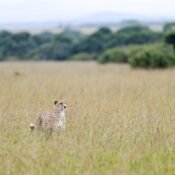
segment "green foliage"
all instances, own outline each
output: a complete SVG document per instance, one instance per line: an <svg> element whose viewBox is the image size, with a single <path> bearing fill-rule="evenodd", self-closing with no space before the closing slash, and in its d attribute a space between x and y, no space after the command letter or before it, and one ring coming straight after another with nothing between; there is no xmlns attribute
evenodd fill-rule
<svg viewBox="0 0 175 175"><path fill-rule="evenodd" d="M171 22L173 23L169 23L165 24L163 29L165 33L167 33L175 31L175 22Z"/></svg>
<svg viewBox="0 0 175 175"><path fill-rule="evenodd" d="M127 62L128 56L125 52L117 51L108 51L108 49L136 44L141 44L159 42L162 40L162 35L163 34L151 31L149 28L142 26L134 26L128 27L122 29L117 32L112 32L109 28L103 27L98 30L93 34L84 36L79 32L66 29L61 33L55 34L49 32L45 32L36 35L32 35L26 32L22 32L14 34L6 31L0 31L0 61L7 60L10 58L16 58L20 60L67 60L71 59L76 60L92 60L97 59L97 55L101 55L98 62Z"/></svg>
<svg viewBox="0 0 175 175"><path fill-rule="evenodd" d="M142 26L134 26L132 27L127 27L122 29L115 33L113 33L107 28L102 28L98 30L98 31L91 35L86 37L81 40L80 40L78 44L74 46L74 49L75 53L80 52L94 52L99 53L105 51L106 49L118 46L122 46L136 44L141 44L159 42L163 39L163 34L161 33L151 31L149 28Z"/></svg>
<svg viewBox="0 0 175 175"><path fill-rule="evenodd" d="M113 39L111 41L111 45L109 46L120 46L136 44L143 44L159 42L163 39L163 37L162 33L154 32L149 29L149 28L141 26L135 26L131 27L127 27L118 31L115 35L114 33Z"/></svg>
<svg viewBox="0 0 175 175"><path fill-rule="evenodd" d="M129 34L133 33L137 33L140 32L138 33L145 32L150 32L151 31L148 27L142 26L136 25L138 26L131 26L124 28L120 29L117 33L119 34L124 33L131 33Z"/></svg>
<svg viewBox="0 0 175 175"><path fill-rule="evenodd" d="M84 38L77 43L74 47L74 51L75 53L82 52L95 52L97 53L102 51L106 48L106 44L110 39L112 34L111 30L110 30L107 28L102 28L98 30L98 31L91 35Z"/></svg>
<svg viewBox="0 0 175 175"><path fill-rule="evenodd" d="M117 63L125 63L129 62L129 63L132 67L151 68L161 68L173 66L175 65L175 56L172 48L167 45L163 44L150 44L148 45L135 45L131 46L119 47L111 49L109 49L102 53L98 58L98 62L101 63L110 63L108 62Z"/></svg>
<svg viewBox="0 0 175 175"><path fill-rule="evenodd" d="M42 45L32 53L31 52L31 57L34 57L40 60L40 59L43 60L66 60L71 54L71 49L69 45L69 44L62 42L56 41L52 41L54 42L44 44Z"/></svg>
<svg viewBox="0 0 175 175"><path fill-rule="evenodd" d="M35 44L33 40L31 35L25 32L23 32L16 34L11 34L7 32L4 31L0 33L0 57L4 59L5 59L12 56L15 57L19 57L17 58L22 59L25 54L26 59L27 58L31 50L35 48Z"/></svg>
<svg viewBox="0 0 175 175"><path fill-rule="evenodd" d="M70 59L70 60L79 61L86 61L95 60L96 58L96 54L91 54L83 52L81 53L80 53L73 55Z"/></svg>
<svg viewBox="0 0 175 175"><path fill-rule="evenodd" d="M161 50L151 49L146 49L136 53L136 54L129 58L129 63L132 67L137 68L137 67L144 68L163 68L170 67L175 65L175 57L172 51L168 53L162 48Z"/></svg>
<svg viewBox="0 0 175 175"><path fill-rule="evenodd" d="M52 41L54 37L54 35L52 33L48 32L43 32L43 33L36 35L33 36L33 39L36 45L39 46L42 44L44 44Z"/></svg>
<svg viewBox="0 0 175 175"><path fill-rule="evenodd" d="M166 37L166 42L169 44L173 44L174 46L175 42L175 33L169 33Z"/></svg>
<svg viewBox="0 0 175 175"><path fill-rule="evenodd" d="M99 57L98 62L104 64L109 62L118 63L127 63L128 61L128 55L125 51L114 49L110 49L112 50L108 50L101 55Z"/></svg>
<svg viewBox="0 0 175 175"><path fill-rule="evenodd" d="M147 48L147 49L149 48L153 48L158 49L159 47L160 46L155 44L152 44L148 45L133 45L121 47L111 48L113 49L108 49L99 56L98 59L99 63L106 63L110 62L117 63L127 63L129 58L133 56L135 54Z"/></svg>
<svg viewBox="0 0 175 175"><path fill-rule="evenodd" d="M166 35L165 40L166 43L169 44L173 45L174 51L175 49L175 33L170 33Z"/></svg>
<svg viewBox="0 0 175 175"><path fill-rule="evenodd" d="M69 29L65 29L61 34L56 35L56 37L57 35L59 40L63 39L67 39L67 40L75 42L81 39L83 36L80 32L76 31L73 31Z"/></svg>

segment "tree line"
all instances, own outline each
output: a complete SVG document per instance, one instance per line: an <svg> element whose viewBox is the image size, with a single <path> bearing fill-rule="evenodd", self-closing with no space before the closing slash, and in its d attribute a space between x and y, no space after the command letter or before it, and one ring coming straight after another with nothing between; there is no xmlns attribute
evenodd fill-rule
<svg viewBox="0 0 175 175"><path fill-rule="evenodd" d="M148 62L149 57L166 57L166 60L168 56L162 54L162 50L168 49L164 44L166 43L171 44L175 47L175 32L173 32L173 27L174 23L164 25L164 32L156 32L145 26L137 25L139 26L131 26L123 28L113 33L109 28L105 27L100 28L94 33L90 35L85 35L77 31L73 31L68 29L62 32L63 33L54 34L50 32L44 32L39 34L33 35L27 32L13 33L6 31L0 31L0 60L2 61L11 59L26 60L92 60L96 60L101 63L116 62L122 62L134 64L136 68L140 58L134 59L138 61L133 61L129 58L138 57L146 58L145 62ZM169 47L168 53L171 53L171 58L173 54L172 48ZM145 54L144 52L148 52L150 54ZM144 67L144 64L141 66ZM157 60L161 60L157 58Z"/></svg>
<svg viewBox="0 0 175 175"><path fill-rule="evenodd" d="M149 28L141 26L135 26L131 27L125 28L113 33L109 28L101 28L94 33L88 36L76 31L66 30L59 34L55 34L47 32L42 33L37 35L32 35L26 32L16 33L11 33L7 31L0 31L0 59L5 60L11 57L15 57L21 60L31 59L42 60L66 60L70 59L73 55L81 53L87 53L92 54L90 53L98 54L104 51L109 48L127 45L134 44L140 44L157 42L162 39L162 33L154 32L149 29Z"/></svg>

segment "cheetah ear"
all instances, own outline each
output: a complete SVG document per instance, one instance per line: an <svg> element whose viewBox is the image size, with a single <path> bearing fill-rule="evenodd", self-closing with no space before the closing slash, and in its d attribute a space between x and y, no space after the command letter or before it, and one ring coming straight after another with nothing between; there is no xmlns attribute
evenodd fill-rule
<svg viewBox="0 0 175 175"><path fill-rule="evenodd" d="M58 102L57 99L56 101L54 101L55 106Z"/></svg>

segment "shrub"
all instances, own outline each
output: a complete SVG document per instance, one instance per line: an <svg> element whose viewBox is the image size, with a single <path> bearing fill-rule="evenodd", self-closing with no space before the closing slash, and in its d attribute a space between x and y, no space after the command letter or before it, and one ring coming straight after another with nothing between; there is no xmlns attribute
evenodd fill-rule
<svg viewBox="0 0 175 175"><path fill-rule="evenodd" d="M174 52L175 50L175 32L167 34L165 38L165 42L168 44L172 44L173 46Z"/></svg>
<svg viewBox="0 0 175 175"><path fill-rule="evenodd" d="M163 30L165 33L174 32L175 26L175 22L171 22L166 24L165 23Z"/></svg>
<svg viewBox="0 0 175 175"><path fill-rule="evenodd" d="M173 54L171 53L164 52L159 50L142 50L142 51L137 53L134 55L129 59L129 63L132 67L137 68L137 67L144 68L163 68L173 66L175 65L175 58Z"/></svg>
<svg viewBox="0 0 175 175"><path fill-rule="evenodd" d="M118 63L124 63L128 62L128 55L125 51L114 49L110 49L112 50L109 50L105 52L101 55L99 56L98 61L99 63L103 63L104 64L109 62Z"/></svg>
<svg viewBox="0 0 175 175"><path fill-rule="evenodd" d="M115 48L109 49L104 52L98 57L98 61L99 63L103 63L103 64L108 62L119 63L127 63L129 58L133 55L137 53L146 48L153 47L157 47L156 43L151 45L133 45L121 47L117 47Z"/></svg>
<svg viewBox="0 0 175 175"><path fill-rule="evenodd" d="M83 52L76 54L71 57L70 56L70 60L80 61L84 61L95 60L96 59L96 55L95 54L91 54Z"/></svg>

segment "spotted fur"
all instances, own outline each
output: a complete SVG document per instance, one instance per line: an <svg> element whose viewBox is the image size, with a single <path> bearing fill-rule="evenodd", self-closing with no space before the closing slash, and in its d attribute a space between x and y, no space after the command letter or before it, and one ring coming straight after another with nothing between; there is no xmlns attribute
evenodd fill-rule
<svg viewBox="0 0 175 175"><path fill-rule="evenodd" d="M64 129L65 129L66 120L65 117L65 111L67 107L66 103L65 103L62 101L55 101L54 104L54 110L51 112L43 112L39 114L35 124L32 124L32 122L30 126L31 130L31 131L38 130L47 132L52 133L54 131L58 131Z"/></svg>

